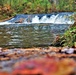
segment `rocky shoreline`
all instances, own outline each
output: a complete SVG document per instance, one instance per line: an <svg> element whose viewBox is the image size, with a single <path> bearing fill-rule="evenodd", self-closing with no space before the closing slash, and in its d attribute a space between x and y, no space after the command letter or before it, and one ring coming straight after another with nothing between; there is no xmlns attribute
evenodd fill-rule
<svg viewBox="0 0 76 75"><path fill-rule="evenodd" d="M62 59L69 59L67 60L71 59L75 61L73 62L76 62L76 48L71 48L74 49L73 52L69 53L65 52L65 49L67 49L67 47L54 47L50 46L52 47L45 47L31 48L24 49L22 48L8 49L0 48L0 71L4 73L5 72L12 72L14 70L15 64L20 63L18 62L27 61L33 59L35 59L39 60L41 58L45 58L45 57L49 58L54 57L58 59L59 59L59 61ZM5 75L7 74L3 74L1 75ZM76 66L74 66L75 67L76 69ZM75 75L76 73L74 74Z"/></svg>

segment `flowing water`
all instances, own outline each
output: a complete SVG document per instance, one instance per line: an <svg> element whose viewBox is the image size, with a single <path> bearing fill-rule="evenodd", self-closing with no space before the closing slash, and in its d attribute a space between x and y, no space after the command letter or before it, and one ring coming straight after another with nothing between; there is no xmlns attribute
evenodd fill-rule
<svg viewBox="0 0 76 75"><path fill-rule="evenodd" d="M16 48L19 47L19 48L22 47L27 47L42 46L46 46L51 45L54 40L56 35L60 35L64 33L68 28L70 25L74 23L74 20L68 18L74 13L60 13L58 14L54 13L52 14L43 14L27 15L21 14L17 15L13 18L9 20L4 22L0 22L0 47ZM22 23L15 23L21 18L23 18L24 19Z"/></svg>
<svg viewBox="0 0 76 75"><path fill-rule="evenodd" d="M44 46L51 45L54 39L56 34L63 34L63 33L67 28L69 25L67 25L61 24L63 25L59 24L61 25L57 24L33 24L27 25L23 24L21 25L18 24L14 25L7 25L9 26L6 25L0 26L0 46L3 47L8 47L12 48L17 47L29 47L40 46Z"/></svg>

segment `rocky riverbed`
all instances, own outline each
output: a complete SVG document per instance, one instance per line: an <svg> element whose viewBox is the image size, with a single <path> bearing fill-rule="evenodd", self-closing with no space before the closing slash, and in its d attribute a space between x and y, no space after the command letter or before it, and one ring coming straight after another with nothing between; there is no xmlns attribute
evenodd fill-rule
<svg viewBox="0 0 76 75"><path fill-rule="evenodd" d="M43 60L44 59L45 61L47 57L47 60L49 57L49 59L53 58L54 60L58 60L60 62L62 60L67 59L67 61L71 61L76 62L76 48L72 48L62 47L40 47L36 48L29 48L25 49L21 48L17 49L19 48L9 49L0 48L0 70L1 74L0 75L9 75L5 73L10 73L8 72L12 73L14 70L16 65L18 64L19 66L19 63L25 61L25 64L29 59L29 61L32 60L36 60L34 59L38 60L42 59ZM75 62L73 68L76 69L76 65ZM73 69L74 74L72 75L76 75L75 69L74 71ZM22 75L28 75L26 74L19 74ZM12 75L16 75L18 74L14 74ZM39 75L43 75L45 74L41 74ZM47 64L48 59L46 62ZM34 74L37 75L39 74ZM49 73L48 75L50 75ZM53 75L55 75L54 73ZM69 73L68 75L70 75Z"/></svg>

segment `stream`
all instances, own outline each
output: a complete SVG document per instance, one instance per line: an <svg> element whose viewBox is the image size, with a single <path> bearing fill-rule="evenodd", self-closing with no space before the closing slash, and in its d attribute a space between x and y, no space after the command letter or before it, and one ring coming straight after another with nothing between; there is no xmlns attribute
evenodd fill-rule
<svg viewBox="0 0 76 75"><path fill-rule="evenodd" d="M64 13L60 13L44 14L37 14L29 15L19 14L14 17L11 19L4 22L0 22L0 47L15 48L20 48L25 47L23 48L30 47L44 46L48 46L51 45L54 40L57 34L58 35L62 35L70 26L70 25L74 23L74 20L70 19L69 17L74 14L71 12L62 12ZM23 19L21 23L19 22L21 18L22 19Z"/></svg>
<svg viewBox="0 0 76 75"><path fill-rule="evenodd" d="M50 71L50 68L47 67L50 65L44 64L47 63L48 64L45 59L49 59L49 62L51 59L51 62L50 66L53 66L52 65L55 67L56 65L58 69L59 67L60 73L61 71L60 69L64 69L62 68L65 64L64 70L66 66L67 69L72 69L68 66L71 65L69 64L70 59L73 60L75 60L71 64L75 64L76 65L74 62L76 62L76 49L71 48L67 51L64 50L67 48L61 47L55 47L51 46L57 35L63 35L66 30L74 23L74 20L69 18L70 17L74 14L71 12L63 12L61 13L44 14L35 14L31 15L19 14L14 17L11 19L4 22L0 22L0 75L11 75L17 66L18 64L21 68L20 63L22 62L26 63L25 64L32 59L37 59L39 64L40 61L41 63L41 64L47 66L45 67L49 69L45 69L45 71ZM20 70L16 73L19 75L19 72L25 73L27 70L24 72L23 69L24 70L23 68L26 68L31 71L33 68L31 63L30 62L29 66L22 65L25 66ZM74 73L72 74L76 75L76 70L73 70ZM53 65L52 63L54 63L55 61L55 64ZM41 70L36 69L41 72ZM65 60L63 59L67 59L67 61ZM38 66L40 65L36 65L36 67ZM75 65L74 68L75 69L76 69ZM43 58L44 60L40 59ZM1 73L2 71L3 73L3 74ZM39 74L40 73L36 74L39 75ZM31 47L33 48L28 48ZM34 62L33 65L35 64ZM57 65L56 63L57 61ZM41 69L41 65L40 66ZM65 72L67 72L66 70ZM71 73L70 75L72 75ZM60 66L61 65L63 66ZM67 68L68 67L70 68ZM52 69L51 70L52 72Z"/></svg>

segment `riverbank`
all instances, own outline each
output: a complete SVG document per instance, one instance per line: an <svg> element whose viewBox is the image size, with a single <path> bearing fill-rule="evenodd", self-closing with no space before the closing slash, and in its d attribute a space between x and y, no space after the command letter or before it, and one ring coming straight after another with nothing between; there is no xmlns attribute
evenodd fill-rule
<svg viewBox="0 0 76 75"><path fill-rule="evenodd" d="M0 14L0 22L3 22L13 18L15 16L10 17L6 16L8 17L1 16Z"/></svg>
<svg viewBox="0 0 76 75"><path fill-rule="evenodd" d="M65 71L65 75L66 75L67 71L69 74L67 75L70 75L72 72L73 74L74 75L76 74L76 71L73 69L76 69L76 62L75 64L76 60L76 48L72 48L74 49L74 52L70 53L66 53L65 51L66 47L56 47L50 46L48 47L41 47L29 48L25 49L21 48L9 49L0 48L0 75L9 75L10 72L11 74L12 75L17 75L17 73L22 74L20 75L24 74L28 74L28 73L29 70L30 72L30 68L27 70L23 71L21 68L21 70L17 72L16 70L17 68L15 67L22 67L18 65L20 65L20 63L24 62L22 63L25 63L21 65L28 64L26 63L29 62L29 65L32 66L34 65L31 65L35 62L31 63L31 60L36 62L39 63L35 65L37 66L40 62L41 64L44 60L44 62L46 65L50 65L52 64L51 61L51 59L53 63L54 61L54 64L53 64L56 70L56 66L56 65L58 61L59 65L57 65L57 66L61 65L63 65L59 67L61 68L65 68L63 66L64 66L61 62L63 61L66 66L67 70ZM64 69L61 71L60 70L57 72L61 73ZM72 70L69 70L70 66L69 68L70 65L72 69L73 68ZM35 74L34 72L35 70L30 74L34 73L33 74ZM35 67L38 69L41 67ZM44 67L47 69L50 67ZM40 72L39 70L36 74L38 74L38 72ZM54 72L55 74L52 75L58 74ZM59 74L57 75L61 75L63 74ZM31 72L33 69L32 67ZM68 64L72 63L71 64L71 65ZM24 69L26 69L25 66ZM23 72L23 73L21 72L22 70ZM42 59L43 61L40 60ZM47 72L48 73L49 73L49 71ZM51 70L50 73L52 72ZM70 49L69 47L68 49ZM66 63L67 61L67 65ZM43 68L42 70L44 70ZM26 71L27 71L26 73L25 71ZM49 75L51 74L49 74L47 74ZM48 63L49 61L49 64Z"/></svg>
<svg viewBox="0 0 76 75"><path fill-rule="evenodd" d="M76 56L75 52L76 54L76 48L62 47L58 47L50 46L48 47L41 47L27 48L16 48L12 49L2 48L0 46L0 61L7 61L13 59L18 59L19 57L32 58L34 55L34 57L38 57L42 55L45 55L50 54L51 56L54 55L59 54L61 55L56 57L60 57L65 56L63 57L68 56L75 55Z"/></svg>

